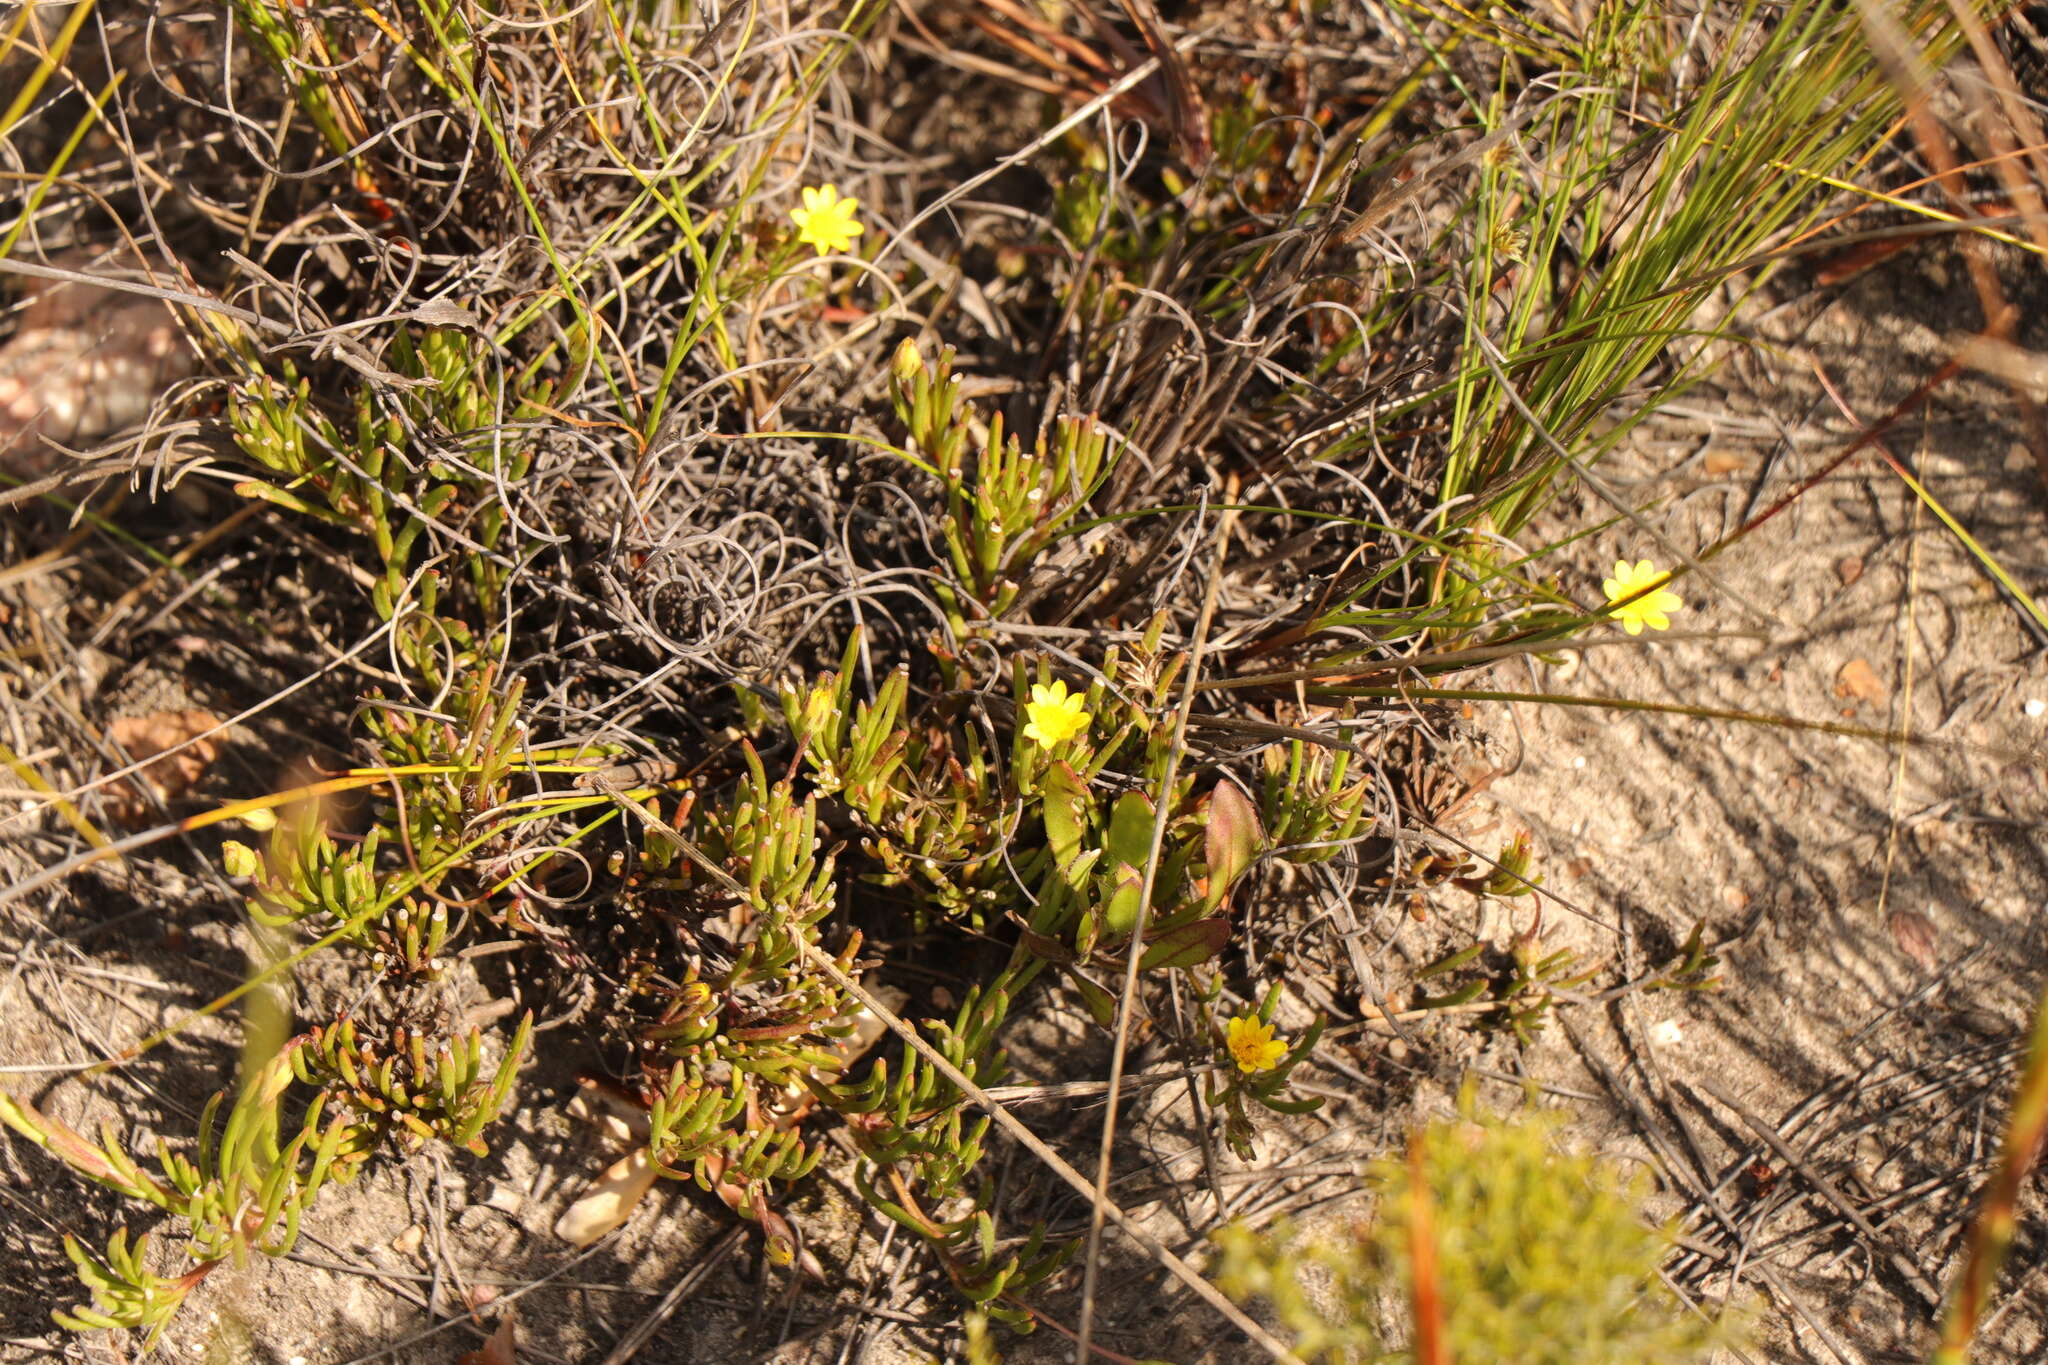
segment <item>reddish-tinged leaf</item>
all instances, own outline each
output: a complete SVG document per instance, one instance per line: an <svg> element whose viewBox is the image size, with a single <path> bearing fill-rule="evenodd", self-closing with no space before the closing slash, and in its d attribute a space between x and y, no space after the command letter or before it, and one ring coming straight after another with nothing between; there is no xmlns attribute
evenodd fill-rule
<svg viewBox="0 0 2048 1365"><path fill-rule="evenodd" d="M1256 809L1250 799L1233 780L1226 776L1219 779L1208 802L1205 844L1205 858L1209 870L1204 909L1214 909L1224 902L1230 885L1250 867L1257 857L1264 837Z"/></svg>
<svg viewBox="0 0 2048 1365"><path fill-rule="evenodd" d="M1021 943L1036 956L1057 965L1071 965L1079 959L1063 944L1056 940L1028 929L1022 929L1019 933Z"/></svg>
<svg viewBox="0 0 2048 1365"><path fill-rule="evenodd" d="M1140 965L1144 970L1191 967L1210 960L1222 952L1230 940L1230 922L1221 918L1209 918L1181 925L1165 932L1146 946Z"/></svg>
<svg viewBox="0 0 2048 1365"><path fill-rule="evenodd" d="M742 1027L732 1027L727 1030L727 1036L734 1041L755 1041L784 1039L800 1035L812 1027L811 1023L801 1020Z"/></svg>

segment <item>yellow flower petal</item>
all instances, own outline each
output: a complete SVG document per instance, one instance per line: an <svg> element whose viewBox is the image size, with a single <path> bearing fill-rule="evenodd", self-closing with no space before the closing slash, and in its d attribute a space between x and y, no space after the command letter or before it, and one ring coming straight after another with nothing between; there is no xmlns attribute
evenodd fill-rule
<svg viewBox="0 0 2048 1365"><path fill-rule="evenodd" d="M1085 708L1085 697L1080 694L1070 694L1064 681L1056 680L1050 684L1034 684L1031 689L1031 698L1025 708L1027 722L1023 729L1024 736L1047 748L1055 747L1087 730L1090 718Z"/></svg>
<svg viewBox="0 0 2048 1365"><path fill-rule="evenodd" d="M1643 559L1632 565L1625 560L1616 560L1613 576L1602 581L1603 594L1612 609L1611 616L1631 635L1639 635L1645 627L1662 631L1670 626L1669 613L1683 608L1683 600L1661 585L1669 581L1669 575L1658 571L1651 560Z"/></svg>
<svg viewBox="0 0 2048 1365"><path fill-rule="evenodd" d="M851 197L839 197L835 185L829 184L804 188L800 191L804 207L791 210L791 218L798 230L798 240L813 246L819 255L851 249L854 239L864 232L864 225L857 221L858 201Z"/></svg>
<svg viewBox="0 0 2048 1365"><path fill-rule="evenodd" d="M1226 1025L1226 1046L1239 1070L1247 1074L1273 1069L1284 1057L1288 1049L1287 1044L1276 1037L1273 1026L1258 1019L1256 1015L1233 1016Z"/></svg>

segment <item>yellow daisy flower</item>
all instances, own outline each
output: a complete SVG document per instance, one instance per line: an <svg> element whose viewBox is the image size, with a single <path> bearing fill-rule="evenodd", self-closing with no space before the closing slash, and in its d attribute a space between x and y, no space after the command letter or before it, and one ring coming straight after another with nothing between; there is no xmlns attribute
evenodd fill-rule
<svg viewBox="0 0 2048 1365"><path fill-rule="evenodd" d="M1238 1068L1246 1074L1273 1069L1285 1055L1288 1049L1286 1042L1276 1037L1272 1024L1261 1022L1254 1013L1229 1018L1226 1029L1227 1047Z"/></svg>
<svg viewBox="0 0 2048 1365"><path fill-rule="evenodd" d="M1615 605L1611 617L1621 623L1629 635L1639 635L1646 626L1655 630L1666 630L1670 624L1668 613L1683 609L1680 597L1660 586L1669 581L1670 575L1657 570L1649 559L1643 559L1631 565L1625 560L1615 561L1614 576L1603 580L1603 591L1608 602Z"/></svg>
<svg viewBox="0 0 2048 1365"><path fill-rule="evenodd" d="M819 255L850 250L856 237L864 233L864 226L856 218L858 202L855 198L839 196L834 185L828 183L818 187L806 187L801 192L803 207L791 210L791 217L798 230L798 240L814 246Z"/></svg>
<svg viewBox="0 0 2048 1365"><path fill-rule="evenodd" d="M1050 684L1033 684L1030 699L1025 708L1027 721L1022 734L1046 748L1053 748L1086 731L1090 720L1082 694L1070 694L1064 681L1057 680Z"/></svg>

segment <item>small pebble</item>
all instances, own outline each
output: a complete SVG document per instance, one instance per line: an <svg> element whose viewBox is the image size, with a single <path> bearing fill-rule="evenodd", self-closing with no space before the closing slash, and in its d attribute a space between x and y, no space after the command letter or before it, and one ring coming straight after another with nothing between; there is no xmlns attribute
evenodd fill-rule
<svg viewBox="0 0 2048 1365"><path fill-rule="evenodd" d="M2030 718L2038 718L2048 713L2048 701L2038 698L2030 698L2023 705L2024 714Z"/></svg>

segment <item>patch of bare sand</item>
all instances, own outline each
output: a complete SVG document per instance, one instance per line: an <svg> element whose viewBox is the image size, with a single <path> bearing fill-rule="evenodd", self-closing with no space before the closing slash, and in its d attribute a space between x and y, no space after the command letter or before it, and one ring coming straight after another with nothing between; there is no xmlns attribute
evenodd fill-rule
<svg viewBox="0 0 2048 1365"><path fill-rule="evenodd" d="M2042 987L2048 890L2048 676L2037 644L1967 550L1874 455L1859 456L1711 564L1720 586L1689 577L1672 631L1753 632L1716 639L1631 641L1495 673L1496 687L1665 703L1904 732L1908 745L1704 717L1518 703L1491 718L1491 754L1506 771L1478 801L1464 834L1482 847L1512 827L1533 832L1550 888L1585 913L1546 912L1554 941L1617 956L1634 977L1701 921L1724 947L1725 989L1711 994L1657 993L1574 1013L1576 1041L1553 1031L1528 1065L1540 1078L1602 1096L1572 1107L1585 1137L1620 1156L1683 1169L1659 1207L1687 1214L1690 1245L1673 1276L1706 1300L1762 1294L1766 1359L1866 1362L1924 1359L1932 1314L1997 1145L2030 1010ZM1974 303L1937 268L1909 265L1864 279L1841 300L1794 303L1775 322L1782 353L1754 357L1749 391L1693 396L1702 425L1667 442L1643 441L1602 471L1677 544L1701 547L1780 499L1839 449L1852 429L1819 394L1810 365L1818 361L1866 420L1900 399L1946 355L1937 319L1973 319ZM1964 379L1899 428L1889 446L2036 599L2048 597L2048 504L2000 390ZM2048 1350L2048 1244L2023 1233L2001 1286L2002 1312L1979 1358L2032 1361ZM1626 526L1592 539L1564 573L1584 601L1616 557L1665 556ZM1791 445L1744 435L1773 416L1791 432ZM1548 530L1560 530L1604 509L1560 508Z"/></svg>

